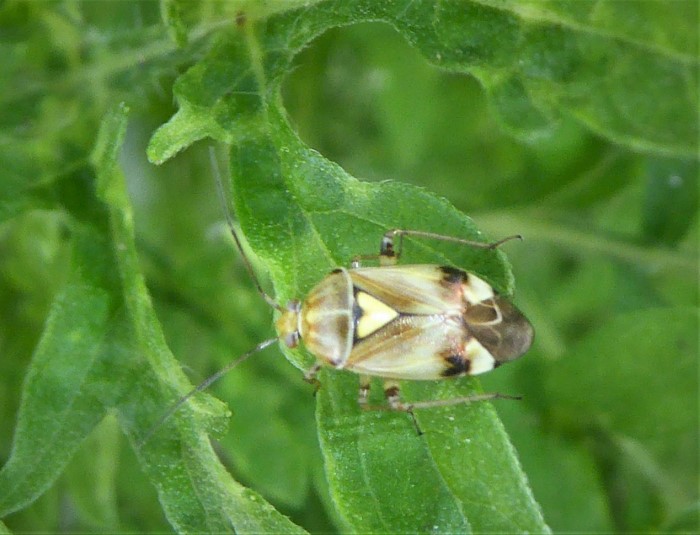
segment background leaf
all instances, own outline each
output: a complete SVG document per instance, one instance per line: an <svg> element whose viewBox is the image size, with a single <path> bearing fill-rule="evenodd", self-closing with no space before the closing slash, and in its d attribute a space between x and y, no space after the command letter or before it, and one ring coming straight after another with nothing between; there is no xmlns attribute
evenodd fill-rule
<svg viewBox="0 0 700 535"><path fill-rule="evenodd" d="M682 307L669 308L653 308L621 316L590 335L573 349L571 358L561 364L549 377L549 389L559 400L554 416L572 425L572 432L589 434L594 439L611 440L615 454L623 457L648 485L655 486L660 498L675 512L679 512L694 495L698 466L692 455L698 448L698 424L695 407L688 403L698 389L695 373L697 362L693 355L697 348L697 327L699 318L696 310ZM609 376L611 383L619 385L615 390L603 390L592 387L602 374ZM619 477L613 470L608 477Z"/></svg>
<svg viewBox="0 0 700 535"><path fill-rule="evenodd" d="M104 410L96 407L94 392L84 392L83 384L94 382L90 375L91 369L98 367L101 354L97 351L107 328L108 301L103 291L85 284L80 286L79 281L69 286L56 302L41 343L34 358L35 366L26 381L23 409L19 416L20 425L15 436L13 453L0 474L0 483L3 515L25 506L43 492L62 470L83 438L104 415ZM59 450L54 447L55 441L64 445ZM87 310L90 316L83 316L78 310Z"/></svg>
<svg viewBox="0 0 700 535"><path fill-rule="evenodd" d="M97 191L110 207L110 223L115 253L105 248L105 237L96 232L77 234L72 272L74 280L58 298L28 375L13 451L0 476L3 515L23 507L52 483L83 440L109 408L116 409L125 432L136 442L136 436L144 437L161 411L173 398L152 388L157 373L163 374L168 365L178 374L157 322L138 266L133 241L133 224L122 176L115 166L126 125L126 110L122 106L109 114L98 136L93 158L97 174ZM144 470L152 475L166 514L175 528L184 531L207 531L238 530L288 532L302 532L253 492L242 488L229 477L214 455L208 442L189 430L189 447L149 443L137 450ZM109 269L113 253L118 273Z"/></svg>
<svg viewBox="0 0 700 535"><path fill-rule="evenodd" d="M697 398L697 285L698 3L442 1L166 2L66 3L5 2L0 9L0 85L0 157L5 165L0 182L0 496L4 531L131 531L298 530L288 520L310 532L544 530L541 514L554 531L698 531L697 407L685 401ZM420 412L421 438L403 414L357 412L355 376L328 370L316 400L298 371L311 363L309 354L268 349L214 385L211 395L197 395L139 449L138 442L167 407L191 386L272 334L271 314L252 288L224 226L205 148L193 142L209 137L228 144L235 208L262 284L281 300L302 296L327 270L361 253L374 253L385 226L419 226L483 239L521 233L527 240L504 247L517 277L516 301L536 326L536 344L526 357L478 380L402 385L409 400L486 391L522 394L524 400ZM476 271L510 295L515 284L504 256L416 241L407 242L406 261L445 262ZM117 105L121 101L130 107L128 129ZM227 405L233 414L224 431Z"/></svg>
<svg viewBox="0 0 700 535"><path fill-rule="evenodd" d="M242 487L230 478L216 458L209 443L201 436L193 436L190 426L182 426L187 444L174 444L136 443L137 453L141 458L144 470L152 476L166 514L174 528L180 531L235 531L303 533L255 493ZM99 138L93 159L102 164L97 178L99 192L111 207L111 226L116 247L119 270L124 290L124 300L139 353L145 355L156 373L169 382L172 376L173 361L156 318L142 277L139 270L133 239L133 225L125 187L120 175L110 167L116 162L114 147ZM128 434L147 438L162 402L156 401L144 415L141 411L149 408L143 393L134 397L140 401L137 407L130 398L120 410ZM102 132L110 131L107 122Z"/></svg>
<svg viewBox="0 0 700 535"><path fill-rule="evenodd" d="M644 215L643 228L646 239L653 243L672 245L676 244L686 233L694 215L698 212L699 171L697 161L689 160L654 159L649 161L647 166L648 180Z"/></svg>

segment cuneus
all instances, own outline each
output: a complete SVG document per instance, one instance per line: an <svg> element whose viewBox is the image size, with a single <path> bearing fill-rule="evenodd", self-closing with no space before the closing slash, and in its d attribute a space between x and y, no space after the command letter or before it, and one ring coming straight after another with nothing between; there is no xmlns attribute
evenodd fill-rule
<svg viewBox="0 0 700 535"><path fill-rule="evenodd" d="M350 268L335 268L313 288L303 300L293 300L283 306L263 290L246 256L234 227L219 173L215 172L219 194L230 231L257 290L265 301L280 313L276 323L277 336L261 343L206 380L180 399L161 419L153 430L193 395L201 391L245 359L279 340L291 349L302 343L318 361L305 375L306 380L316 383L316 375L323 366L352 371L360 375L359 405L365 408L403 411L464 403L505 396L494 392L457 398L404 402L400 396L398 380L432 380L484 373L523 355L532 343L534 332L530 323L514 305L478 276L455 267L438 265L399 265L404 237L446 241L484 249L495 249L503 243L519 236L512 236L493 243L483 243L418 230L392 229L383 235L378 254L355 257ZM372 376L383 378L387 404L376 407L368 405L370 380ZM369 259L379 260L379 267L362 267L362 262ZM212 154L212 163L216 171L216 161Z"/></svg>

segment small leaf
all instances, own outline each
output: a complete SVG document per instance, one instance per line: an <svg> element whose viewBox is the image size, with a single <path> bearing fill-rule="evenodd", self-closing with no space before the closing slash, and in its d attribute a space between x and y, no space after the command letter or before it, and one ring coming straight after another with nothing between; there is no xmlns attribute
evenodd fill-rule
<svg viewBox="0 0 700 535"><path fill-rule="evenodd" d="M328 29L345 24L381 20L391 24L432 63L444 69L475 75L490 93L505 125L515 134L532 141L562 115L574 117L596 133L635 148L660 153L694 156L696 151L698 87L690 81L697 79L698 65L690 24L679 26L680 38L670 47L665 34L650 33L643 42L634 38L634 28L616 24L613 10L587 10L573 4L480 3L451 0L438 3L405 1L380 4L346 0L323 2L271 16L258 25L248 26L220 40L207 61L197 65L177 81L176 94L181 109L152 139L148 157L159 163L198 139L209 136L231 143L253 125L248 122L260 104L255 93L264 97L278 87L296 55L304 45ZM677 2L669 6L652 8L639 16L644 20L681 18L689 3ZM244 42L253 53L254 63L250 69ZM633 17L642 7L626 4ZM213 113L201 114L208 107Z"/></svg>
<svg viewBox="0 0 700 535"><path fill-rule="evenodd" d="M530 366L518 369L510 376L524 376L536 386L530 396L520 383L513 382L511 387L503 387L505 391L523 392L525 399L516 403L498 403L497 410L517 450L535 496L545 512L548 524L554 533L578 531L587 533L613 532L614 528L604 482L600 478L595 456L581 443L575 442L551 429L541 429L539 425L540 417L535 406L541 402L541 385L538 377L530 377L539 368L529 360ZM530 353L527 357L538 357Z"/></svg>
<svg viewBox="0 0 700 535"><path fill-rule="evenodd" d="M116 418L112 415L108 415L93 431L80 449L67 470L67 477L71 490L71 495L75 501L80 516L88 525L108 529L118 525L118 512L116 490L120 450L120 430Z"/></svg>
<svg viewBox="0 0 700 535"><path fill-rule="evenodd" d="M187 391L188 384L168 347L157 319L139 266L134 239L133 217L122 175L116 166L116 149L125 124L125 110L120 108L105 120L103 143L97 143L108 150L95 150L95 161L101 164L98 170L98 190L109 207L112 238L115 244L116 265L122 282L124 303L131 333L130 340L136 348L130 354L131 395L119 399L118 408L123 428L137 448L139 460L156 487L168 520L178 531L189 532L253 531L257 532L304 533L302 529L295 526L255 493L244 488L232 479L220 463L203 431L206 419L196 418L195 411L183 409L169 426L159 429L155 435L150 435L152 427L163 413L175 401L172 387L165 389L153 386L158 384L171 385L174 379L182 390ZM213 403L209 398L206 403L211 407ZM147 443L139 444L145 438L149 438ZM222 412L219 404L215 412Z"/></svg>
<svg viewBox="0 0 700 535"><path fill-rule="evenodd" d="M643 230L646 241L656 244L661 243L668 245L674 245L683 238L695 219L697 219L699 190L699 170L697 160L657 159L649 161L647 167L648 179L643 222Z"/></svg>
<svg viewBox="0 0 700 535"><path fill-rule="evenodd" d="M0 517L24 507L46 490L62 471L81 442L104 415L105 411L94 388L104 354L103 340L109 328L109 297L103 289L95 286L77 273L55 300L41 340L35 352L25 382L12 451L8 461L0 472ZM96 249L90 242L92 237L88 233L75 240L74 266L90 262Z"/></svg>
<svg viewBox="0 0 700 535"><path fill-rule="evenodd" d="M618 454L630 462L649 485L652 493L676 511L697 499L698 443L698 406L690 401L698 397L697 368L697 327L700 316L695 308L653 308L618 317L586 338L549 372L547 379L547 390L557 401L555 416L576 432L599 436L598 440L611 442ZM618 504L622 511L636 500ZM600 388L601 380L607 388Z"/></svg>

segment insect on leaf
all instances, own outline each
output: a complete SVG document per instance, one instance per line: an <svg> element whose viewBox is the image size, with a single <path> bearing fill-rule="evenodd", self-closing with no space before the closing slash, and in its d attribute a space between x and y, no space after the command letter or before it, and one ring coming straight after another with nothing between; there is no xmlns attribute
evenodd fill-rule
<svg viewBox="0 0 700 535"><path fill-rule="evenodd" d="M483 242L504 236L483 236L473 221L440 198L418 188L395 182L370 184L359 181L303 143L289 125L279 97L279 83L297 43L294 25L285 16L219 41L207 58L179 79L177 95L181 111L152 138L149 157L159 162L201 135L207 135L230 144L230 174L235 214L245 238L270 273L276 298L283 306L288 299L301 298L334 267L348 266L355 256L377 254L382 233L394 228L421 230ZM331 494L345 521L359 531L421 531L429 528L450 531L543 531L547 529L513 449L493 409L487 404L440 409L419 414L417 419L426 436L419 437L408 415L385 412L361 413L356 402L357 376L329 370L321 375L322 386L317 398L317 421ZM419 239L405 239L401 262L455 266L476 273L505 296L513 293L513 278L503 252ZM409 401L464 396L480 391L477 381L465 379L405 387ZM315 359L301 348L284 352L301 371L309 368ZM241 52L241 39L254 49L262 44L270 51L265 57ZM290 39L289 48L271 45L278 39Z"/></svg>

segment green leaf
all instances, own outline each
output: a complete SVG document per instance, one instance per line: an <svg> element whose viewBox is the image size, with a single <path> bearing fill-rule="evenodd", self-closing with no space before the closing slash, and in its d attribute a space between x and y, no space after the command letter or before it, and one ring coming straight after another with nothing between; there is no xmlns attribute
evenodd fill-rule
<svg viewBox="0 0 700 535"><path fill-rule="evenodd" d="M357 530L415 531L430 526L446 531L485 530L545 530L545 525L505 433L494 413L486 405L472 410L448 409L424 412L419 419L426 438L419 437L406 414L360 414L352 381L329 372L325 374L319 398L318 427L333 495L346 520ZM357 254L378 249L378 240L387 228L414 228L474 239L483 239L468 218L459 214L446 203L419 190L394 183L370 185L356 181L316 153L303 146L280 117L269 125L269 135L234 147L231 160L237 214L249 242L268 263L280 299L300 297L335 265L346 265ZM501 253L410 241L405 246L405 262L431 262L469 267L504 291L509 291L513 282ZM475 392L475 386L466 381L406 390L431 397L454 397ZM301 368L309 368L314 358L294 350L290 358ZM401 483L388 476L397 472L403 475ZM490 501L481 506L485 493ZM270 108L268 118L278 113Z"/></svg>
<svg viewBox="0 0 700 535"><path fill-rule="evenodd" d="M268 110L268 133L232 147L230 165L234 183L236 213L249 243L268 264L281 302L303 295L331 269L340 265L348 265L358 255L377 254L382 235L390 228L413 228L483 242L488 242L469 218L460 213L446 201L417 188L396 182L369 184L354 179L337 166L301 143L275 107ZM432 262L465 267L483 277L502 293L508 294L513 292L513 278L502 251L456 246L441 241L406 238L402 260L406 263Z"/></svg>
<svg viewBox="0 0 700 535"><path fill-rule="evenodd" d="M697 307L698 6L696 2L532 2L451 0L238 2L164 0L160 3L4 3L0 9L0 161L0 460L0 531L166 531L300 531L245 484L311 532L347 531L545 531L537 502L553 531L697 531L697 435L690 399L697 398L695 337L682 314ZM234 413L230 432L223 434L226 406L209 395L197 394L138 447L166 409L192 387L180 369L203 379L271 334L270 310L260 302L226 235L209 168L194 142L209 137L232 145L233 199L262 285L282 301L303 296L326 272L360 254L374 254L386 226L417 226L483 240L521 232L527 240L504 247L517 272L517 302L537 327L537 343L524 359L478 379L402 385L406 399L425 400L489 390L524 395L524 400L418 411L419 437L406 414L358 411L354 375L326 369L317 398L298 372L314 359L302 350L280 358L276 347L250 360L211 389ZM407 239L404 261L448 263L476 271L509 295L514 287L503 255ZM156 171L143 156L154 128L148 153L153 162L176 158ZM384 179L389 177L422 185L424 190ZM473 216L478 226L438 196ZM359 183L349 174L383 182ZM127 126L122 101L132 109Z"/></svg>
<svg viewBox="0 0 700 535"><path fill-rule="evenodd" d="M561 362L550 370L547 377L547 391L559 401L554 409L556 417L566 423L574 432L587 434L602 442L611 441L615 454L627 462L625 470L633 472L648 498L667 505L660 510L678 512L697 500L698 446L698 406L688 401L698 397L697 366L698 343L697 327L700 316L696 308L652 308L616 318L584 340ZM627 530L640 529L641 525L629 524L637 515L628 511L636 501L631 498L626 499L622 494L619 515L631 515L625 520L618 519ZM625 485L622 473L608 473L611 483ZM660 524L664 519L654 515L647 522ZM602 377L609 388L596 388Z"/></svg>
<svg viewBox="0 0 700 535"><path fill-rule="evenodd" d="M690 156L696 153L698 88L692 81L698 78L695 29L684 23L677 30L680 34L670 44L671 32L650 32L641 43L635 27L615 26L615 9L586 10L574 4L464 2L456 0L437 3L404 1L384 5L359 0L320 2L312 6L275 15L255 27L244 21L241 27L255 60L250 70L244 67L249 62L244 47L229 45L227 62L202 62L177 82L179 113L151 140L150 159L160 163L191 143L208 135L230 143L247 128L256 129L249 123L259 104L254 94L274 90L289 69L291 60L306 43L332 27L378 19L392 24L413 45L417 47L429 61L442 68L475 75L490 92L504 122L513 132L532 140L550 127L554 119L569 114L600 135L641 150ZM697 7L683 1L657 10L631 6L632 16L651 17L663 14L665 20L696 20ZM211 108L212 114L196 113ZM224 58L219 49L213 57Z"/></svg>
<svg viewBox="0 0 700 535"><path fill-rule="evenodd" d="M71 493L74 498L81 517L86 519L86 523L92 526L108 529L118 524L118 512L116 491L119 465L119 456L121 448L121 435L118 422L113 414L109 414L94 430L77 453L67 470L67 478L71 487Z"/></svg>
<svg viewBox="0 0 700 535"><path fill-rule="evenodd" d="M267 263L280 301L304 295L331 267L348 264L357 255L377 251L379 237L390 228L416 228L483 241L474 224L443 201L417 189L394 183L370 185L356 181L335 165L304 146L290 130L275 101L258 103L249 88L266 86L271 91L276 78L267 76L255 62L247 69L235 38L219 41L206 62L192 69L178 83L178 97L182 105L177 117L155 135L150 146L151 159L160 160L205 131L221 139L220 125L235 117L222 140L233 143L231 156L236 212L249 243ZM344 449L356 442L333 432L336 421L358 416L356 402L339 406L328 401L348 387L338 385L338 378L328 378L320 396L318 423L332 494L346 521L358 530L395 529L401 531L421 530L428 525L449 531L496 529L531 529L539 531L547 529L506 436L493 411L482 409L479 417L453 410L441 411L442 419L421 415L436 439L419 440L405 415L398 415L404 426L398 435L391 434L391 422L397 415L382 419L370 436L382 436L383 449L371 440L360 450L377 482L364 481L364 491L357 493L357 480L352 476L360 459L346 454ZM488 252L408 240L404 261L441 263L469 267L504 293L512 292L512 277L500 251ZM387 486L386 471L396 469L390 451L404 451L406 441L413 442L414 455L407 459L399 458L402 473L414 473L415 483L402 485L409 493L400 495ZM485 440L465 449L470 433L452 435L447 442L443 426L449 417L474 427ZM490 468L479 476L480 486L466 486L454 464L461 460L477 471L482 464ZM352 489L352 495L369 497L378 493L395 498L382 503L374 521L366 515L377 506L364 500L349 500L344 489ZM309 368L314 358L296 350L289 356L299 368ZM474 385L444 387L443 397L473 393ZM473 506L476 493L486 489L493 500L488 506ZM231 94L223 80L237 79L240 94ZM251 31L245 37L252 50L258 45ZM363 436L368 433L357 420L354 432ZM454 450L451 457L443 456L445 442ZM438 484L444 490L436 496L426 499ZM435 386L423 394L438 395ZM510 513L494 516L493 508ZM249 110L242 118L236 110Z"/></svg>
<svg viewBox="0 0 700 535"><path fill-rule="evenodd" d="M424 415L427 440L419 439L406 415L360 416L352 386L348 392L348 382L327 372L319 398L318 423L332 492L347 521L358 530L419 530L420 526L433 525L445 530L486 529L546 529L508 441L493 412L483 408L474 414L453 409ZM231 162L237 213L247 238L262 258L267 258L280 300L302 295L334 266L347 264L360 251L378 250L378 240L387 228L414 228L483 240L471 222L444 202L412 187L387 182L379 185L367 185L350 178L338 168L301 144L281 118L270 124L268 136L233 147ZM511 276L500 253L411 241L405 246L405 262L431 262L469 267L506 292L511 288ZM421 390L424 395L453 397L474 392L473 385L462 384ZM413 473L414 482L400 485L410 493L401 495L393 491L387 472ZM464 486L464 470L470 465L475 470L487 466L479 479L484 487ZM494 495L493 503L483 509L473 506L474 490L486 488ZM374 521L367 516L377 506L366 501L377 494L395 499L383 501ZM309 367L314 358L294 350L291 358L300 368ZM514 510L505 518L493 514L491 507ZM363 463L372 478L354 476ZM473 441L474 447L465 447L473 433L482 439ZM372 438L362 447L362 437L379 437L382 447ZM442 493L427 499L439 483ZM453 463L461 461L467 464L458 471ZM340 424L345 432L339 435L335 429ZM411 446L415 454L403 456ZM348 490L357 499L348 501ZM444 456L445 449L452 450L449 458ZM358 483L367 488L357 493ZM268 118L278 113L270 108ZM299 255L296 244L304 244ZM376 419L376 427L366 425ZM465 433L453 432L461 426ZM496 483L510 481L507 487ZM402 452L398 459L393 452ZM440 514L435 513L438 501Z"/></svg>
<svg viewBox="0 0 700 535"><path fill-rule="evenodd" d="M648 181L643 223L643 229L646 240L652 243L662 243L668 245L674 245L684 237L698 214L698 200L700 188L699 168L697 160L655 159L648 162Z"/></svg>
<svg viewBox="0 0 700 535"><path fill-rule="evenodd" d="M115 147L119 147L119 135L125 130L124 110L108 118L94 154L98 169L98 191L110 208L110 219L119 273L122 283L127 314L133 333L134 343L149 365L148 373L136 384L137 391L128 399L121 400L119 411L125 431L139 447L137 452L143 467L157 488L168 519L177 530L205 532L225 530L296 533L302 532L255 493L242 487L227 474L216 457L210 444L197 424L179 425L176 436L167 436L165 428L151 438L150 432L163 408L173 403L173 396L159 389L153 390L152 385L156 376L167 385L176 377L180 387L187 388L184 378L167 346L155 314L139 267L134 241L133 219L121 173L115 167ZM137 441L149 439L142 447Z"/></svg>
<svg viewBox="0 0 700 535"><path fill-rule="evenodd" d="M25 383L12 452L9 459L0 472L0 517L25 506L46 490L60 473L80 443L105 414L105 409L99 401L98 378L102 377L105 355L104 340L109 329L110 303L109 295L99 284L104 264L99 255L105 251L104 245L94 233L75 228L74 244L73 273L67 285L54 301L41 341L35 352Z"/></svg>
<svg viewBox="0 0 700 535"><path fill-rule="evenodd" d="M123 428L134 442L145 435L174 396L171 391L153 387L159 374L166 385L177 379L184 390L187 384L166 345L139 268L133 238L133 222L121 173L115 163L126 126L126 109L122 106L109 113L99 134L93 160L98 176L98 192L108 205L113 250L99 231L75 228L73 269L69 283L54 304L47 326L27 377L13 451L9 460L0 473L0 516L24 507L46 489L60 473L81 442L109 410L116 410ZM180 531L222 531L228 529L303 533L257 495L234 482L219 463L208 441L190 425L179 428L185 444L161 434L138 451L143 468L153 479L170 522ZM115 264L119 280L113 278Z"/></svg>

